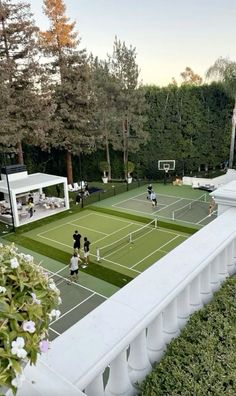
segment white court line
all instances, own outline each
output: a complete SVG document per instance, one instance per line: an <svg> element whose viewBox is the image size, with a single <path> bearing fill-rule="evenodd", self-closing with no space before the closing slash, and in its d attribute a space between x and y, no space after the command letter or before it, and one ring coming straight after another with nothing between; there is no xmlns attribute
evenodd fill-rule
<svg viewBox="0 0 236 396"><path fill-rule="evenodd" d="M79 228L79 229L83 229L83 228L92 232L94 232L102 234L106 236L111 235L100 231L99 231L86 227L79 224L74 224L72 221L70 224Z"/></svg>
<svg viewBox="0 0 236 396"><path fill-rule="evenodd" d="M37 236L41 236L41 235L51 231L57 229L66 225L66 224L70 225L71 223L69 220L68 222L61 224L57 226L51 228L38 234L37 235ZM85 218L92 215L92 213L90 213L86 215L80 217L79 219Z"/></svg>
<svg viewBox="0 0 236 396"><path fill-rule="evenodd" d="M84 300L76 305L72 308L63 314L57 319L51 322L50 321L50 326L61 319L68 314L78 307L85 302L95 295L97 293L94 293L88 297Z"/></svg>
<svg viewBox="0 0 236 396"><path fill-rule="evenodd" d="M68 247L72 249L71 245L68 245L64 243L62 243L53 239L40 235L37 236L41 236L39 237L50 241L61 245L64 246Z"/></svg>
<svg viewBox="0 0 236 396"><path fill-rule="evenodd" d="M114 235L120 231L130 227L130 226L135 224L136 225L135 223L129 223L129 224L117 230L112 233L107 235L107 236L111 236ZM102 237L104 238L101 238L97 240L94 241L93 244L97 244L97 242L98 242L106 238L107 237Z"/></svg>
<svg viewBox="0 0 236 396"><path fill-rule="evenodd" d="M72 281L70 281L70 284L76 285L76 286L84 289L92 293L92 294L96 294L100 296L105 299L106 299L108 298L100 293L96 292L93 290L87 287L86 287L79 283ZM57 276L61 277L63 280L68 281L70 280L60 275ZM48 272L49 272L53 275L58 275L52 272L53 271L48 270ZM66 269L66 266L65 267Z"/></svg>
<svg viewBox="0 0 236 396"><path fill-rule="evenodd" d="M123 268L127 270L129 270L135 272L139 274L142 272L137 270L136 270L121 264L115 262L104 258L103 259L102 257L101 262L103 261L107 261L107 262ZM126 275L124 274L123 274L124 276ZM99 262L98 263L99 265Z"/></svg>
<svg viewBox="0 0 236 396"><path fill-rule="evenodd" d="M49 326L49 329L56 334L60 336L62 334L58 332Z"/></svg>
<svg viewBox="0 0 236 396"><path fill-rule="evenodd" d="M146 259L151 256L158 251L167 245L171 242L178 238L179 236L180 235L176 235L176 236L166 243L159 248L154 251L148 255L143 258L143 259L138 262L133 266L130 268L132 269L142 262Z"/></svg>

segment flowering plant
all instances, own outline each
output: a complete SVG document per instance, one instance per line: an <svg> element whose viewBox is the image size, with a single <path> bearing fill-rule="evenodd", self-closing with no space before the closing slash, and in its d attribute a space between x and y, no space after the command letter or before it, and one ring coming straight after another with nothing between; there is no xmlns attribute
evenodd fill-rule
<svg viewBox="0 0 236 396"><path fill-rule="evenodd" d="M48 332L50 321L55 317L59 317L60 311L56 308L61 302L59 290L56 287L54 282L40 265L35 264L32 256L21 253L20 254L14 244L4 246L0 243L0 395L2 386L12 390L15 395L23 377L22 372L23 365L29 361L32 365L36 363L38 353L46 352L49 346L48 336Z"/></svg>

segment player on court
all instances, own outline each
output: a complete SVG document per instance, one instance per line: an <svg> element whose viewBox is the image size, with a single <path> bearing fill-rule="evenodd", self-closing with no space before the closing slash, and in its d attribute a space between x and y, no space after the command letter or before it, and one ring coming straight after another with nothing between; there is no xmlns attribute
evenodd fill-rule
<svg viewBox="0 0 236 396"><path fill-rule="evenodd" d="M69 267L70 271L69 282L67 283L71 284L73 280L77 282L78 280L78 274L79 266L79 262L83 262L82 261L77 253L74 253L70 260Z"/></svg>
<svg viewBox="0 0 236 396"><path fill-rule="evenodd" d="M153 190L150 197L150 199L152 203L152 207L157 206L157 201L156 194Z"/></svg>
<svg viewBox="0 0 236 396"><path fill-rule="evenodd" d="M80 243L81 236L78 232L78 230L76 230L73 235L74 245L73 245L75 253L78 253L80 250L80 246L81 248Z"/></svg>

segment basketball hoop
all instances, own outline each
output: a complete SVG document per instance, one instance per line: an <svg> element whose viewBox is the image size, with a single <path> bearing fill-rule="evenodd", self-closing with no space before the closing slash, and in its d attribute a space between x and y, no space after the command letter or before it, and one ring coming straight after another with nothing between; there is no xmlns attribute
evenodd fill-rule
<svg viewBox="0 0 236 396"><path fill-rule="evenodd" d="M164 163L163 168L166 174L167 173L168 173L170 169L170 164L165 164Z"/></svg>

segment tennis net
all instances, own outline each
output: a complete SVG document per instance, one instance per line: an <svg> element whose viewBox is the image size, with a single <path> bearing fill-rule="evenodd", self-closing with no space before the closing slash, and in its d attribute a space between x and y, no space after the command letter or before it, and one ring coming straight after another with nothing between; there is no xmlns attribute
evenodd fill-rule
<svg viewBox="0 0 236 396"><path fill-rule="evenodd" d="M207 200L207 196L208 195L204 194L199 197L199 198L195 200L191 200L190 202L183 206L177 209L172 212L172 220L176 220L176 219L181 217L182 216L186 213L194 208L201 206L202 202L203 203L205 204Z"/></svg>
<svg viewBox="0 0 236 396"><path fill-rule="evenodd" d="M102 258L107 257L118 250L126 246L130 243L132 243L136 240L143 235L147 233L147 230L152 230L152 229L157 227L157 219L155 219L150 222L137 230L132 232L125 236L119 239L112 243L100 248L97 248L96 254L97 258L97 261L100 261Z"/></svg>
<svg viewBox="0 0 236 396"><path fill-rule="evenodd" d="M146 234L148 231L152 231L154 229L152 228L157 228L157 219L155 219L150 222L137 230L130 233L129 236L129 242L133 243L142 236Z"/></svg>

